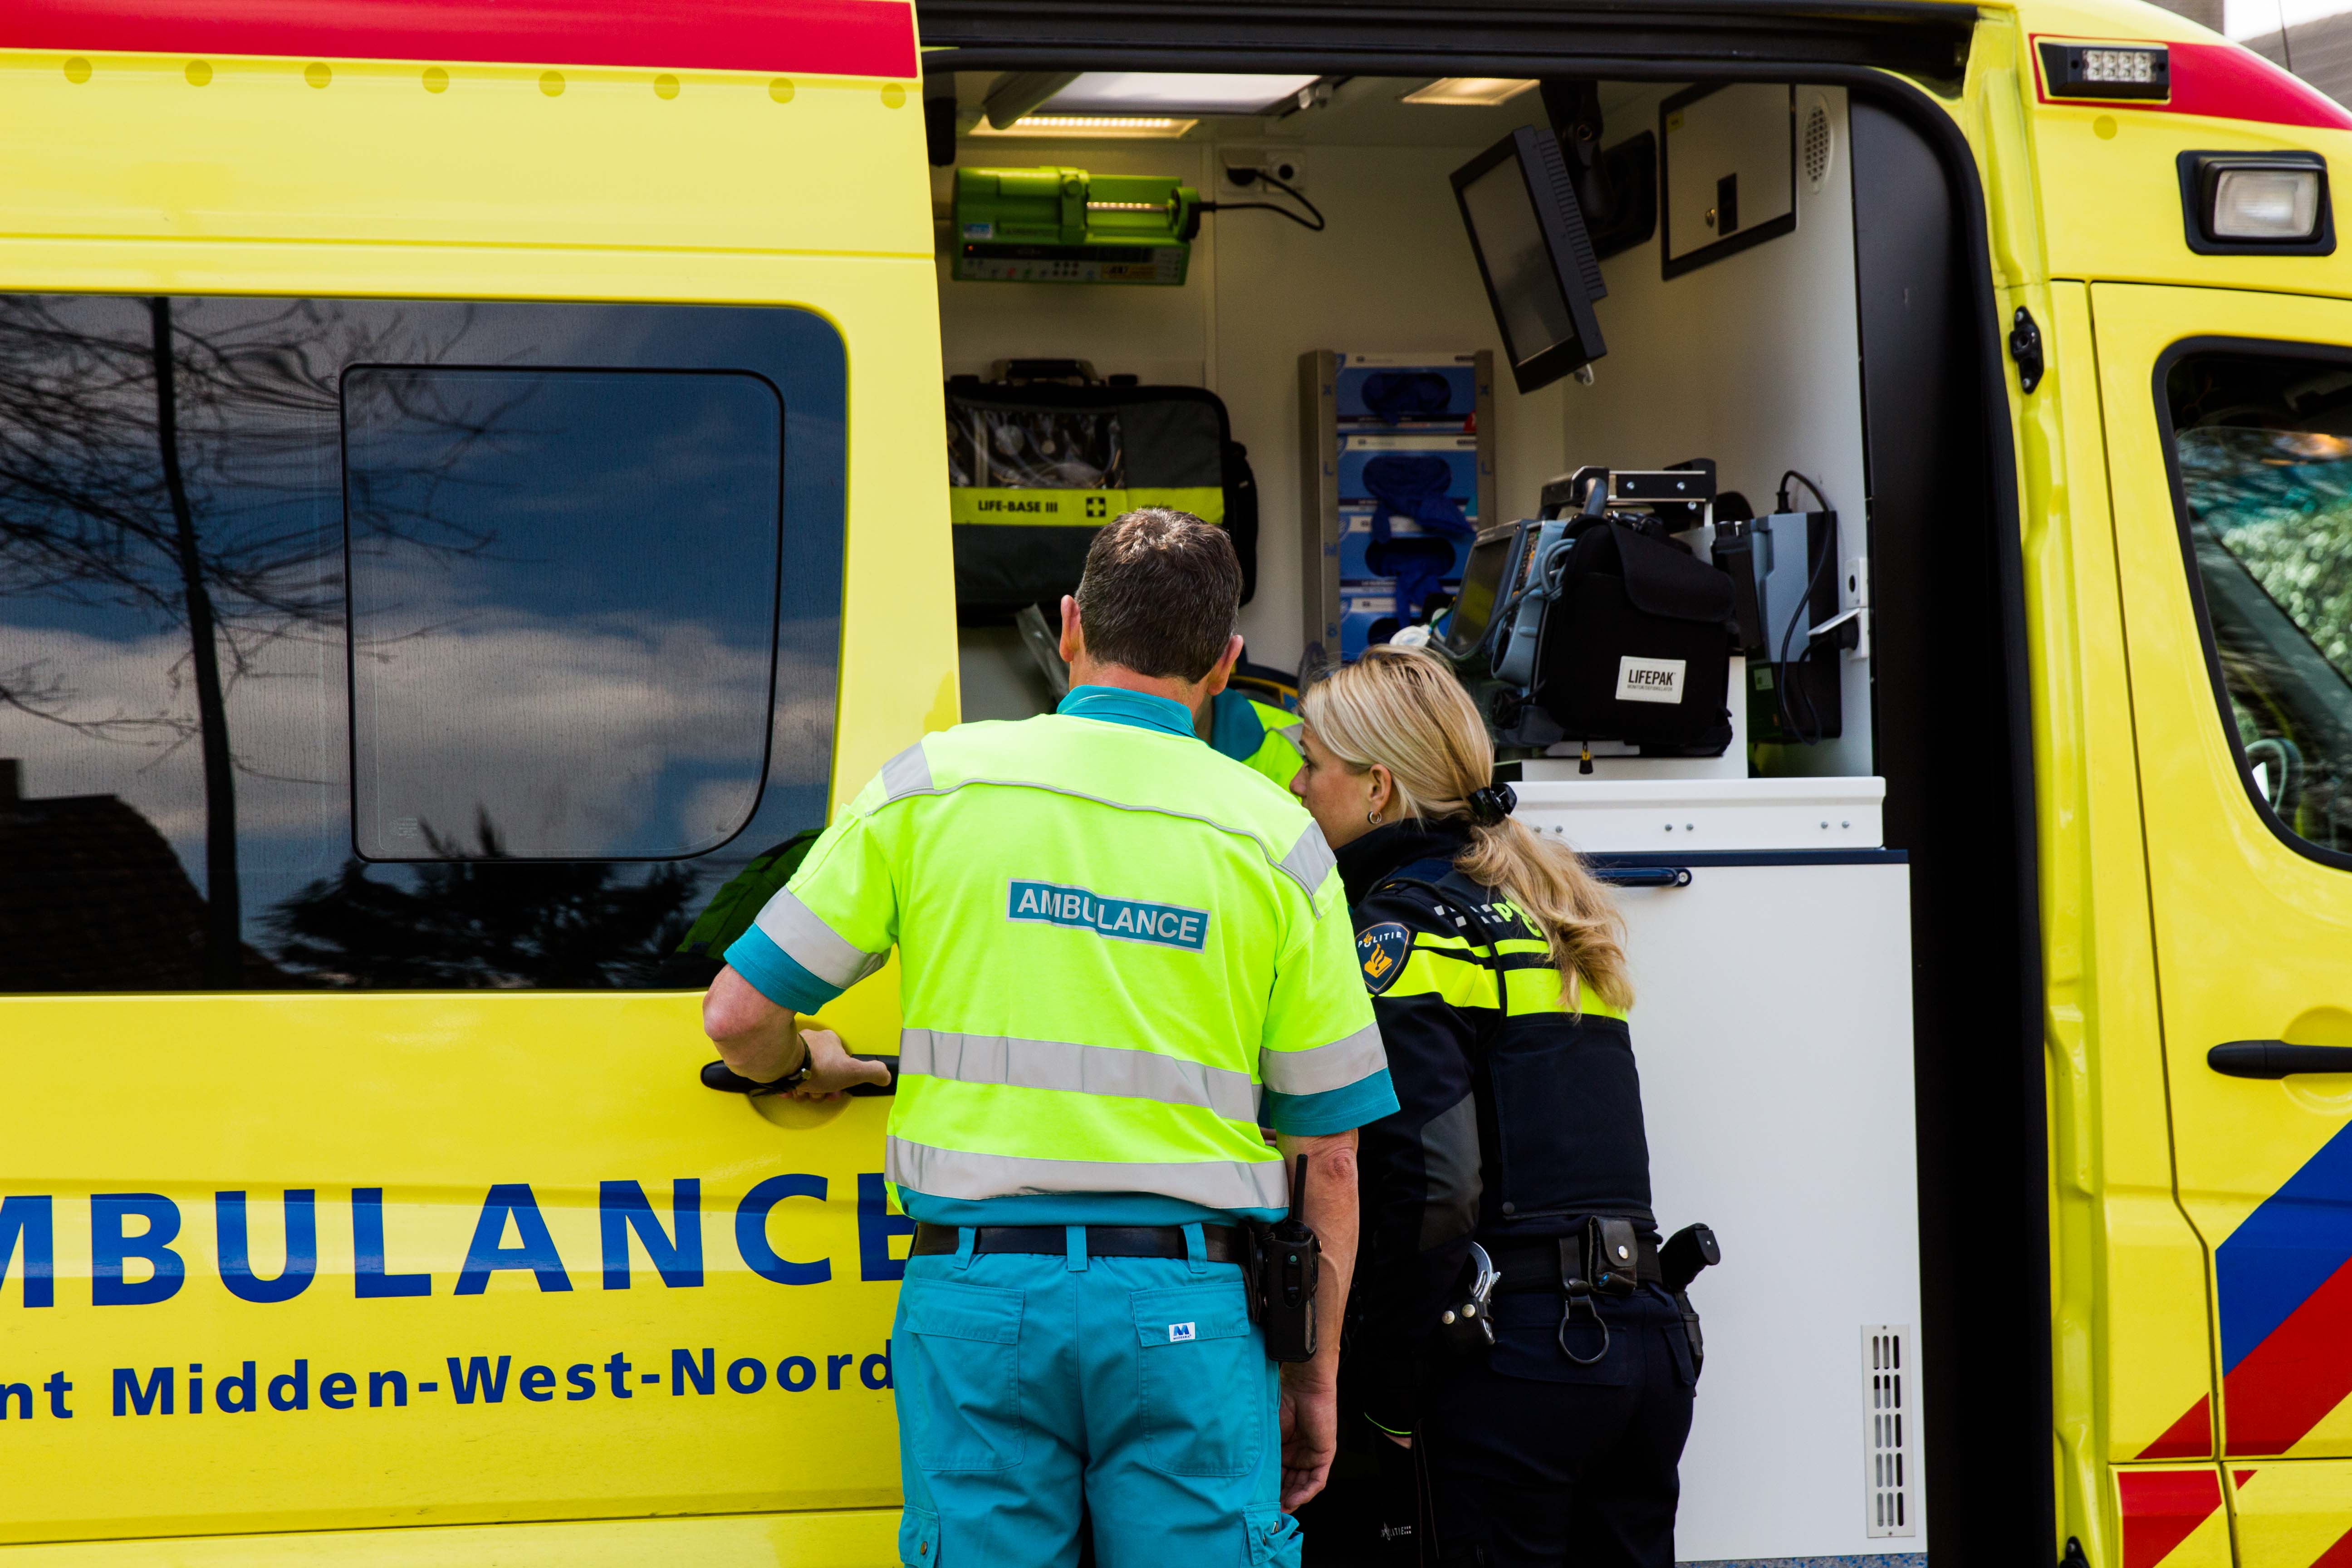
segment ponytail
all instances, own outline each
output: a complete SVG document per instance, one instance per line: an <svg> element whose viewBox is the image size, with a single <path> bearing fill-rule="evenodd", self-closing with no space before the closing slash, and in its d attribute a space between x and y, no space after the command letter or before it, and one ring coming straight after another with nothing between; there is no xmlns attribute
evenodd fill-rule
<svg viewBox="0 0 2352 1568"><path fill-rule="evenodd" d="M1493 746L1475 707L1448 668L1425 651L1382 645L1307 689L1303 700L1306 717L1326 749L1359 770L1378 763L1389 768L1403 815L1435 821L1460 820L1469 826L1470 844L1454 866L1473 880L1497 890L1544 934L1561 978L1563 1005L1572 1014L1580 1010L1580 979L1614 1010L1631 1007L1633 994L1623 947L1622 921L1607 890L1567 845L1544 839L1508 815L1507 792L1492 789Z"/></svg>

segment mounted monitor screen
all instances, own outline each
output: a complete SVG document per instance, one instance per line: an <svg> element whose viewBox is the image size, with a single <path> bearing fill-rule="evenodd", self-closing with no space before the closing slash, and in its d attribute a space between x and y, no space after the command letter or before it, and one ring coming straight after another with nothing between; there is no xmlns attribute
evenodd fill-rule
<svg viewBox="0 0 2352 1568"><path fill-rule="evenodd" d="M1606 353L1594 307L1606 291L1558 137L1546 129L1523 127L1452 174L1452 180L1520 393L1533 392Z"/></svg>

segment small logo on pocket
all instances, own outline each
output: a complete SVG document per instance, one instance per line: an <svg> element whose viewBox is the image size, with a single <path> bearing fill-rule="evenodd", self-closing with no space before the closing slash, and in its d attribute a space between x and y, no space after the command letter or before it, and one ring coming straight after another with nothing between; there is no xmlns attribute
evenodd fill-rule
<svg viewBox="0 0 2352 1568"><path fill-rule="evenodd" d="M1169 1338L1171 1342L1193 1341L1196 1337L1196 1327L1194 1322L1171 1323L1168 1328Z"/></svg>

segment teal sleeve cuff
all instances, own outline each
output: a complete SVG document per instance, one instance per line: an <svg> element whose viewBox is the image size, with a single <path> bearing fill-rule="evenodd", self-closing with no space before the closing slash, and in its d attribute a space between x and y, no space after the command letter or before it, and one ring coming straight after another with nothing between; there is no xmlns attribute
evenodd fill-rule
<svg viewBox="0 0 2352 1568"><path fill-rule="evenodd" d="M803 1014L814 1013L841 994L841 988L830 984L807 971L755 925L747 931L725 950L725 961L772 1004Z"/></svg>
<svg viewBox="0 0 2352 1568"><path fill-rule="evenodd" d="M1334 1090L1295 1096L1268 1089L1265 1095L1264 1109L1266 1123L1278 1132L1304 1136L1328 1135L1359 1128L1394 1113L1400 1108L1387 1068Z"/></svg>

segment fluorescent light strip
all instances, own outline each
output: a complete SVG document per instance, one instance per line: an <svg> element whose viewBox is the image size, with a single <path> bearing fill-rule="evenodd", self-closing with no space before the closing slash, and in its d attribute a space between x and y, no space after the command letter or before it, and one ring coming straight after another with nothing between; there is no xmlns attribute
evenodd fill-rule
<svg viewBox="0 0 2352 1568"><path fill-rule="evenodd" d="M974 136L1057 137L1075 139L1138 139L1182 137L1199 123L1195 118L1034 114L1026 116L1000 132L982 120L969 133Z"/></svg>
<svg viewBox="0 0 2352 1568"><path fill-rule="evenodd" d="M1412 104L1490 107L1504 103L1538 85L1534 79L1475 78L1441 79L1402 97L1401 101Z"/></svg>

